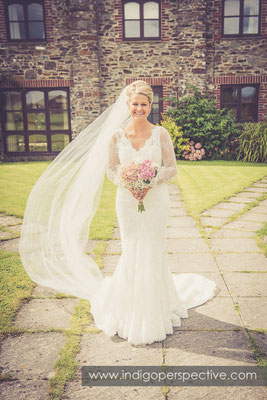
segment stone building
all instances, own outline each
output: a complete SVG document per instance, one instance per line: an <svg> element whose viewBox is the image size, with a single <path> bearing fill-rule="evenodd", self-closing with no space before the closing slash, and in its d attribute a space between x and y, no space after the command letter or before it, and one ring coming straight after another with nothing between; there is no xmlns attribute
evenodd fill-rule
<svg viewBox="0 0 267 400"><path fill-rule="evenodd" d="M91 122L115 100L123 87L135 79L144 79L152 85L155 95L151 122L156 123L168 106L168 102L159 99L168 96L182 97L188 93L187 83L195 84L203 93L208 93L216 98L218 107L229 107L235 112L237 121L265 121L267 116L267 0L110 0L0 0L0 75L1 139L0 158L5 161L53 159L81 130Z"/></svg>

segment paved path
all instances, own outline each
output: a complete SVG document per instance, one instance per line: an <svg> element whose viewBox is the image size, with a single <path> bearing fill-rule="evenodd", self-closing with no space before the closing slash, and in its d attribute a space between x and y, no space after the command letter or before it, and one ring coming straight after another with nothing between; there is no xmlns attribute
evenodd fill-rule
<svg viewBox="0 0 267 400"><path fill-rule="evenodd" d="M126 341L116 336L109 338L95 328L93 321L89 323L91 330L81 336L80 351L76 358L79 368L75 379L66 385L65 398L70 400L109 399L159 400L200 399L244 399L263 400L267 395L263 387L172 387L166 392L160 387L81 387L80 374L80 366L85 365L176 365L256 365L255 350L259 353L267 352L266 332L267 324L265 313L267 307L266 286L267 259L256 242L256 233L267 219L267 200L263 200L251 210L236 218L235 214L245 209L248 203L267 193L267 179L262 179L239 194L203 213L199 218L206 235L202 236L194 219L187 215L178 189L173 185L169 185L171 200L171 207L168 228L168 255L172 272L196 272L216 281L220 290L216 297L202 306L189 310L189 319L182 319L182 326L175 329L174 335L168 335L165 341L147 345L132 346ZM49 400L48 392L49 380L53 375L53 367L66 340L66 329L70 327L72 313L79 302L77 298L67 298L57 299L55 291L38 286L33 291L32 299L21 307L13 324L22 333L8 337L1 343L1 359L2 373L10 375L14 380L4 380L0 387L0 399ZM0 247L8 251L17 251L19 228L21 221L12 217L0 216L0 224L5 225L8 232L1 232L2 241ZM114 271L121 249L119 230L115 228L112 239L107 243L103 272L110 275ZM91 252L98 242L89 241L87 250Z"/></svg>

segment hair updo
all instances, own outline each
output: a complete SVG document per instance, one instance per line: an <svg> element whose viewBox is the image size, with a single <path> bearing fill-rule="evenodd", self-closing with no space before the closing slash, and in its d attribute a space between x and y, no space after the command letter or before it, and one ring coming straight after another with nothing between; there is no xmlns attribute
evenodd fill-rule
<svg viewBox="0 0 267 400"><path fill-rule="evenodd" d="M140 94L144 95L148 97L149 103L152 103L153 101L153 91L150 85L146 82L142 80L137 80L128 85L126 89L126 96L128 97L128 101L129 100L131 96L136 94Z"/></svg>

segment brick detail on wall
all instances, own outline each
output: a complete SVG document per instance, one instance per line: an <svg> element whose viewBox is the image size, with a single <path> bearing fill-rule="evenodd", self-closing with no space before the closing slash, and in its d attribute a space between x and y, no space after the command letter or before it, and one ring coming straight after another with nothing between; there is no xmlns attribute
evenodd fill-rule
<svg viewBox="0 0 267 400"><path fill-rule="evenodd" d="M70 87L74 86L74 84L73 80L69 79L55 79L51 80L47 79L37 80L22 80L18 79L16 80L17 82L19 87L34 88L38 88L57 87L55 88L64 87ZM9 86L6 84L3 86L2 84L2 87L8 88L9 87L15 87L13 86ZM15 75L14 78L16 78Z"/></svg>
<svg viewBox="0 0 267 400"><path fill-rule="evenodd" d="M116 11L115 20L117 24L115 28L116 35L115 40L115 42L122 42L123 40L123 20L122 5L122 1L120 0L114 0L114 8ZM167 16L166 11L168 8L168 1L166 0L161 0L161 37L160 41L169 41L169 36L168 31L169 33L168 14Z"/></svg>
<svg viewBox="0 0 267 400"><path fill-rule="evenodd" d="M139 77L131 78L126 78L126 85L128 85L134 81L139 79L143 80L152 86L162 86L163 90L163 97L167 97L171 96L171 92L169 86L169 85L172 81L170 77L145 77L137 76ZM169 101L163 101L163 113L165 113L170 103Z"/></svg>
<svg viewBox="0 0 267 400"><path fill-rule="evenodd" d="M48 42L53 42L53 21L52 12L51 1L47 0L44 0L45 25L46 34L46 38ZM7 28L6 23L5 12L4 1L0 0L0 43L4 43L7 42ZM39 42L36 40L35 44Z"/></svg>
<svg viewBox="0 0 267 400"><path fill-rule="evenodd" d="M221 93L220 86L226 84L234 84L232 85L241 84L254 84L258 83L259 85L258 114L258 121L262 122L267 120L267 75L259 75L261 76L253 75L247 76L222 76L214 78L214 83L215 87L214 92L215 97L218 108L220 108L221 101L220 97Z"/></svg>

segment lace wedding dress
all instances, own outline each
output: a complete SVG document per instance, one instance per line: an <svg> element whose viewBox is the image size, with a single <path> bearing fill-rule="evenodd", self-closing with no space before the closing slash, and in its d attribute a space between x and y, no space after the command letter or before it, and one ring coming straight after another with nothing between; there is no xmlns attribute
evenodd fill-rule
<svg viewBox="0 0 267 400"><path fill-rule="evenodd" d="M204 303L214 295L216 284L212 281L198 274L187 273L177 274L172 274L168 265L166 243L169 200L167 181L177 173L176 161L172 143L168 132L165 128L158 126L153 129L151 136L139 151L134 148L122 129L117 130L110 141L109 154L109 161L107 173L109 179L117 185L116 207L121 236L122 253L113 275L105 277L100 288L90 301L92 314L97 327L110 337L117 334L132 344L148 344L165 339L167 334L173 334L173 326L181 326L181 318L188 318L188 309ZM137 201L128 190L119 183L116 172L118 165L133 160L144 160L148 159L161 165L156 185L148 191L144 201L145 212L138 212Z"/></svg>

